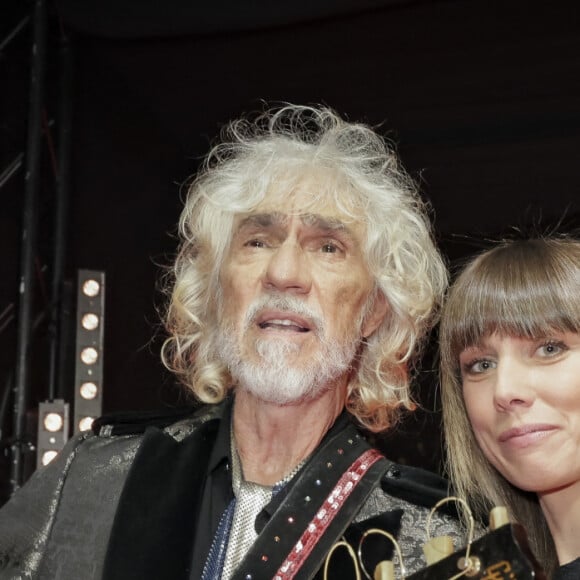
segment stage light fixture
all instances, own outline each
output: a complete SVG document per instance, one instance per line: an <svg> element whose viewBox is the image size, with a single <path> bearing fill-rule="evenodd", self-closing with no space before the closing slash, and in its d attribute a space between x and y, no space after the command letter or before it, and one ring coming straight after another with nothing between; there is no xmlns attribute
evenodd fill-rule
<svg viewBox="0 0 580 580"><path fill-rule="evenodd" d="M69 405L60 399L51 401L41 402L39 405L39 416L37 438L37 468L47 465L58 453L64 446L68 439L69 431Z"/></svg>
<svg viewBox="0 0 580 580"><path fill-rule="evenodd" d="M45 429L50 432L55 432L59 431L63 428L64 424L64 418L62 414L58 412L50 412L45 415L43 421Z"/></svg>
<svg viewBox="0 0 580 580"><path fill-rule="evenodd" d="M101 288L101 284L99 280L91 277L89 272L85 271L88 275L86 279L82 283L82 293L86 296L92 298L98 296Z"/></svg>
<svg viewBox="0 0 580 580"><path fill-rule="evenodd" d="M45 466L47 465L57 456L58 452L54 450L48 450L50 451L46 451L42 454L41 461L41 466Z"/></svg>
<svg viewBox="0 0 580 580"><path fill-rule="evenodd" d="M82 317L81 321L81 325L87 330L94 330L98 327L99 319L97 315L93 313L87 313Z"/></svg>
<svg viewBox="0 0 580 580"><path fill-rule="evenodd" d="M82 362L86 365L92 365L96 363L98 359L99 353L95 348L91 347L87 347L82 350L80 356Z"/></svg>
<svg viewBox="0 0 580 580"><path fill-rule="evenodd" d="M85 270L80 270L78 274L76 348L74 418L74 432L89 430L95 418L101 415L102 411L103 354L104 334L105 286L105 277L104 272Z"/></svg>
<svg viewBox="0 0 580 580"><path fill-rule="evenodd" d="M78 424L78 430L82 432L83 431L87 431L91 429L93 423L95 418L93 417L86 416L81 418Z"/></svg>
<svg viewBox="0 0 580 580"><path fill-rule="evenodd" d="M81 384L79 390L80 395L83 399L90 400L94 399L97 395L99 390L97 384L90 381L88 381Z"/></svg>

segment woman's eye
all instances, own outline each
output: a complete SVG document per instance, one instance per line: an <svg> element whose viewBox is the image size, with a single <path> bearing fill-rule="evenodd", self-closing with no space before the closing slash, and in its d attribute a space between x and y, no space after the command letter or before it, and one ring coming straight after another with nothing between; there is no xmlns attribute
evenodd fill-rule
<svg viewBox="0 0 580 580"><path fill-rule="evenodd" d="M540 346L537 351L540 356L545 357L552 357L557 355L561 353L566 350L566 345L559 341L548 341Z"/></svg>
<svg viewBox="0 0 580 580"><path fill-rule="evenodd" d="M465 365L464 366L464 372L468 374L481 374L486 372L496 367L496 363L488 359L480 359L478 360L472 361Z"/></svg>

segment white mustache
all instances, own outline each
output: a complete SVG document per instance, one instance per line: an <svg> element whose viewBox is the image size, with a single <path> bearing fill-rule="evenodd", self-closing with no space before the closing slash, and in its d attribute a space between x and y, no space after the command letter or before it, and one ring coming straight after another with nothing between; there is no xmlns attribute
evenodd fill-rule
<svg viewBox="0 0 580 580"><path fill-rule="evenodd" d="M263 310L270 309L290 314L294 314L307 319L312 323L312 328L317 336L324 336L325 328L325 321L320 313L300 300L292 296L283 295L285 296L265 295L255 300L249 307L244 319L244 330L247 331L254 325L257 318Z"/></svg>

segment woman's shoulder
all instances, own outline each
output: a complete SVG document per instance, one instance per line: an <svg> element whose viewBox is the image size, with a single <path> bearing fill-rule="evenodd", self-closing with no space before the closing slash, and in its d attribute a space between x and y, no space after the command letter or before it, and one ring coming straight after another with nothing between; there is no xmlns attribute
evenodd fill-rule
<svg viewBox="0 0 580 580"><path fill-rule="evenodd" d="M580 557L560 567L556 572L554 576L553 580L577 580L580 576Z"/></svg>

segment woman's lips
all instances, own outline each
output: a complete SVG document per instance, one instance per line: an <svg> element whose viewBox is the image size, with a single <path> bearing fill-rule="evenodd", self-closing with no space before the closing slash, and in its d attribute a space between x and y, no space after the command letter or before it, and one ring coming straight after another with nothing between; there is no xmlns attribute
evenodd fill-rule
<svg viewBox="0 0 580 580"><path fill-rule="evenodd" d="M519 443L529 442L538 439L551 433L558 428L556 426L548 424L529 424L508 429L500 434L499 439L500 443L510 442Z"/></svg>

